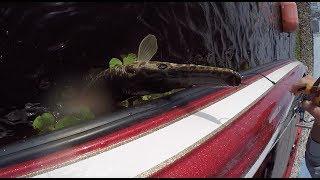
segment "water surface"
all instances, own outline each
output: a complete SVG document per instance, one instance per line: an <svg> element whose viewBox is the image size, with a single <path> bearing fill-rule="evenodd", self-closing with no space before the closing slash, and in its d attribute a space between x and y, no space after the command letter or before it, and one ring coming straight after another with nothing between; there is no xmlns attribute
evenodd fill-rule
<svg viewBox="0 0 320 180"><path fill-rule="evenodd" d="M77 91L84 82L84 78L88 72L106 68L110 58L137 51L139 42L148 34L153 34L157 37L159 49L154 59L161 61L180 63L190 63L230 68L240 71L258 66L268 62L284 60L293 57L294 36L281 32L279 3L275 2L212 2L168 3L57 3L51 2L49 3L2 3L0 10L0 81L2 85L0 89L0 144L4 144L34 135L31 125L32 120L44 110L38 110L31 112L26 110L26 103L40 103L38 108L47 108L46 102L50 102L60 93L61 89L68 91Z"/></svg>

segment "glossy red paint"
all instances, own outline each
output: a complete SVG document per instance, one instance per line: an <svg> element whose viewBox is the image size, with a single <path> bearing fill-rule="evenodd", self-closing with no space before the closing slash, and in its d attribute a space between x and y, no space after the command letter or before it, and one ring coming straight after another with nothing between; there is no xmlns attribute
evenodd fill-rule
<svg viewBox="0 0 320 180"><path fill-rule="evenodd" d="M293 95L288 90L291 84L292 84L302 77L305 70L301 65L293 70L281 81L262 99L258 102L240 117L218 134L182 158L153 175L152 177L234 177L238 177L243 176L247 172L257 159L269 141L273 133L280 118L276 117L274 121L270 124L268 120L271 110L276 102L283 101L283 104L288 103Z"/></svg>
<svg viewBox="0 0 320 180"><path fill-rule="evenodd" d="M226 88L220 91L216 92L204 97L189 103L185 106L173 108L172 110L139 123L110 134L101 137L91 141L57 152L51 154L43 157L0 169L0 177L16 177L21 176L37 171L49 168L66 162L88 154L108 147L116 143L121 142L127 139L138 135L142 133L153 129L157 127L166 123L169 123L179 117L192 112L208 104L216 101L228 95L237 91L243 87L238 87L236 88ZM245 84L249 84L261 78L260 74L252 77L243 81ZM187 167L182 167L178 161L173 164L177 164L179 168L185 169L184 173L181 170L181 175L185 174L187 177L189 172ZM281 67L288 63L288 61L283 64L279 65L279 67L264 72L264 74L268 74ZM226 148L231 150L237 147L231 144L231 146ZM231 154L225 154L225 152L222 156L230 158ZM235 127L242 129L245 128L239 124ZM252 125L256 128L260 127L259 123ZM230 128L230 126L223 130L223 132ZM222 165L224 164L218 163L217 167ZM214 168L213 166L207 166L210 168ZM209 141L204 144L204 148L206 145ZM191 158L190 160L192 161L196 160ZM206 175L212 174L211 172ZM162 170L159 174L161 175ZM222 136L218 134L217 136ZM240 137L238 140L240 141ZM227 162L224 163L228 164Z"/></svg>
<svg viewBox="0 0 320 180"><path fill-rule="evenodd" d="M297 127L297 129L296 138L294 143L295 147L293 148L291 153L290 154L290 158L288 163L287 168L284 174L283 178L289 178L291 174L291 173L294 163L297 151L298 142L301 136L302 127L301 129L301 127Z"/></svg>

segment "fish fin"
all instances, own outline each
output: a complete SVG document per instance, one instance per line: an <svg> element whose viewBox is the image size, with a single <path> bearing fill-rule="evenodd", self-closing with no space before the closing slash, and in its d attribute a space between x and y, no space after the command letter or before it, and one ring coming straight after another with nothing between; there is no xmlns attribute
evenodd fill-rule
<svg viewBox="0 0 320 180"><path fill-rule="evenodd" d="M156 53L158 48L157 44L157 40L155 36L150 34L149 34L142 40L139 46L138 52L138 56L137 60L140 61L147 61L151 60L151 59Z"/></svg>

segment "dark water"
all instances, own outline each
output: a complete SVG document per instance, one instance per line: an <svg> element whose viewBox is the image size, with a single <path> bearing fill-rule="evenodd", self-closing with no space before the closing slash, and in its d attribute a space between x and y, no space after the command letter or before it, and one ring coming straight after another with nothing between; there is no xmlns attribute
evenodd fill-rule
<svg viewBox="0 0 320 180"><path fill-rule="evenodd" d="M34 134L30 123L34 117L44 110L34 110L33 114L26 107L26 103L44 103L48 98L55 95L57 87L71 87L75 84L81 84L85 75L94 68L106 68L110 58L137 51L139 43L147 34L153 34L157 37L159 49L154 60L181 63L190 63L230 68L241 71L246 63L252 68L268 62L286 59L293 57L293 37L286 33L281 33L279 4L275 2L233 2L149 3L51 3L16 3L2 4L0 10L0 117L0 144L5 144ZM40 105L33 105L39 108L44 108Z"/></svg>

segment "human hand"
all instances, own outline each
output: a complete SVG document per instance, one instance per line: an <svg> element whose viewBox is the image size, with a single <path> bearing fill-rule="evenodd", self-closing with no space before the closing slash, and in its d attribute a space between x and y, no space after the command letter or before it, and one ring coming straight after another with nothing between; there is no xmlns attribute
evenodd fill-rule
<svg viewBox="0 0 320 180"><path fill-rule="evenodd" d="M306 100L302 102L302 107L308 112L315 118L315 123L314 121L313 127L311 131L311 138L315 141L319 143L320 143L320 107L315 104L312 101ZM305 88L309 83L309 85L313 85L315 81L315 80L312 76L308 75L301 79L293 85L292 86L290 90L290 91L296 95L298 95L304 91L300 89L305 89Z"/></svg>
<svg viewBox="0 0 320 180"><path fill-rule="evenodd" d="M303 91L308 85L311 86L314 84L315 80L312 76L308 75L307 75L294 84L292 86L290 90L290 91L296 95L298 95L303 92ZM320 107L315 104L312 101L306 100L302 102L302 107L317 119L320 119Z"/></svg>
<svg viewBox="0 0 320 180"><path fill-rule="evenodd" d="M294 84L292 86L290 90L290 91L295 94L293 95L298 95L304 91L306 87L308 87L312 86L315 82L316 81L312 76L308 75L304 77Z"/></svg>

